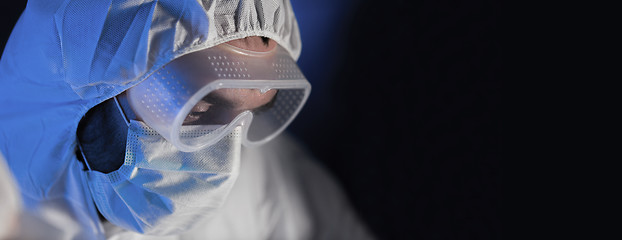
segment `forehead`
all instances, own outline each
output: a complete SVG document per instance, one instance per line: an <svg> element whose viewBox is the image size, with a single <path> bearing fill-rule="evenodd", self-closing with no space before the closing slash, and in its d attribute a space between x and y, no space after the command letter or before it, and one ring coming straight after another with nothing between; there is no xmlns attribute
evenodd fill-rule
<svg viewBox="0 0 622 240"><path fill-rule="evenodd" d="M227 44L233 45L233 46L247 50L258 52L266 52L270 51L276 47L277 43L269 38L256 36L249 37L228 41Z"/></svg>

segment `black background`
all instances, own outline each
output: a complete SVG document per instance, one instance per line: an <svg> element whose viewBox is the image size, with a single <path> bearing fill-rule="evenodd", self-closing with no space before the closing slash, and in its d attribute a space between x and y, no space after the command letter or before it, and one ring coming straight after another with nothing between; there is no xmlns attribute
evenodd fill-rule
<svg viewBox="0 0 622 240"><path fill-rule="evenodd" d="M293 1L303 40L303 50L299 63L314 88L308 103L290 129L340 182L360 215L379 239L502 239L501 209L502 205L501 132L500 109L502 49L498 46L497 5L491 1ZM2 47L25 4L18 1L2 2Z"/></svg>

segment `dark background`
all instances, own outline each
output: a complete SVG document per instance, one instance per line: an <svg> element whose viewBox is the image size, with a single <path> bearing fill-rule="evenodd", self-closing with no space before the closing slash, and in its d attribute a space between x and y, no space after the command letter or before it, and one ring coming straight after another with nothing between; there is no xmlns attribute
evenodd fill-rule
<svg viewBox="0 0 622 240"><path fill-rule="evenodd" d="M492 1L416 1L292 0L301 30L304 48L298 63L314 87L308 103L290 129L340 182L360 215L379 239L502 239L501 209L502 205L501 134L500 105L502 52L498 44L497 5ZM2 20L1 39L3 47L15 22L25 5L25 1L1 2Z"/></svg>
<svg viewBox="0 0 622 240"><path fill-rule="evenodd" d="M293 0L303 39L303 51L299 64L312 83L314 88L308 104L291 128L341 182L359 213L380 239L502 239L501 208L501 123L499 115L501 82L498 77L501 66L501 50L498 45L496 3L491 1L339 1L322 0L305 3Z"/></svg>

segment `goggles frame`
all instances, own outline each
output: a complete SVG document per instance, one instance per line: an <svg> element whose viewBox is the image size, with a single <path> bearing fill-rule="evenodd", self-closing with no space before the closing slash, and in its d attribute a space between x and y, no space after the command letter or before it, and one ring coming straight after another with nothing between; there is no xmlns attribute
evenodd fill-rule
<svg viewBox="0 0 622 240"><path fill-rule="evenodd" d="M309 96L311 90L311 86L287 51L278 45L269 52L256 52L238 48L228 44L222 44L217 46L185 55L173 60L138 84L127 91L127 96L129 104L138 117L181 151L188 152L196 151L215 143L237 126L242 126L242 143L247 146L257 146L271 140L284 130L293 120L301 110ZM275 124L275 128L268 131L270 133L260 139L255 137L249 138L249 129L252 133L259 132L252 128L255 115L249 109L239 114L228 123L209 133L198 143L194 142L190 144L186 143L180 139L180 133L190 126L183 126L184 120L196 104L209 94L219 89L257 89L262 93L275 89L279 91L292 91L294 100L287 101L281 104L291 104L285 114L287 119Z"/></svg>

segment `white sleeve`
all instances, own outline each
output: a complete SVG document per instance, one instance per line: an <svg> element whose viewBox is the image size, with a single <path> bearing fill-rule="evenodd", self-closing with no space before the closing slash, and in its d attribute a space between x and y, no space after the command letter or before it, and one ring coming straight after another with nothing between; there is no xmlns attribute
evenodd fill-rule
<svg viewBox="0 0 622 240"><path fill-rule="evenodd" d="M10 238L14 237L16 233L13 231L18 223L21 206L19 197L15 182L1 153L0 154L0 239Z"/></svg>
<svg viewBox="0 0 622 240"><path fill-rule="evenodd" d="M311 220L311 229L309 239L357 239L362 240L374 238L353 208L337 181L310 154L298 145L294 140L287 138L283 138L275 143L279 145L279 150L284 158L280 160L283 167L284 174L290 178L287 182L294 184L299 193L303 195L300 199L304 199L304 205Z"/></svg>

